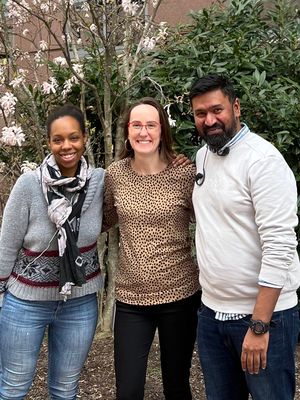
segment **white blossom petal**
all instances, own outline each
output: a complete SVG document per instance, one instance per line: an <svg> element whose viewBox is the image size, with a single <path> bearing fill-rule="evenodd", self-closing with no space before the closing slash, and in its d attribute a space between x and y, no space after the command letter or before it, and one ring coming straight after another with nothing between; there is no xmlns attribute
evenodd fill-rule
<svg viewBox="0 0 300 400"><path fill-rule="evenodd" d="M46 41L42 40L39 45L41 50L44 51L48 49L48 43Z"/></svg>
<svg viewBox="0 0 300 400"><path fill-rule="evenodd" d="M5 116L8 116L14 114L15 110L15 106L17 102L17 98L11 93L10 92L6 92L0 99L0 105L4 112Z"/></svg>
<svg viewBox="0 0 300 400"><path fill-rule="evenodd" d="M55 94L58 86L58 84L55 78L54 77L50 77L48 82L46 81L42 83L42 90L43 94L47 94L48 95L52 93Z"/></svg>
<svg viewBox="0 0 300 400"><path fill-rule="evenodd" d="M67 62L65 58L61 56L59 56L53 59L54 64L58 65L64 67L62 66L67 66Z"/></svg>
<svg viewBox="0 0 300 400"><path fill-rule="evenodd" d="M39 165L34 162L31 162L27 160L25 160L21 165L21 172L24 173L35 170L38 166Z"/></svg>
<svg viewBox="0 0 300 400"><path fill-rule="evenodd" d="M145 50L149 51L153 50L156 44L156 38L154 37L146 37L143 42L143 46L145 49Z"/></svg>
<svg viewBox="0 0 300 400"><path fill-rule="evenodd" d="M2 133L1 142L2 142L6 145L10 146L14 146L19 145L17 146L21 147L22 143L25 142L25 136L23 132L21 127L17 126L13 123L10 127L6 127L2 128Z"/></svg>
<svg viewBox="0 0 300 400"><path fill-rule="evenodd" d="M139 4L137 2L129 0L122 0L122 7L125 13L132 16L136 15L137 12L139 8Z"/></svg>
<svg viewBox="0 0 300 400"><path fill-rule="evenodd" d="M95 24L91 24L89 28L91 32L95 33L96 31L97 33L97 26Z"/></svg>

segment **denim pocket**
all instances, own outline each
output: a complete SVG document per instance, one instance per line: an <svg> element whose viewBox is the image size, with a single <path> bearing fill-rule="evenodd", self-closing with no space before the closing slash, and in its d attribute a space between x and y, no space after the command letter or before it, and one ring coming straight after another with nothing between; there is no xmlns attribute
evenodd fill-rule
<svg viewBox="0 0 300 400"><path fill-rule="evenodd" d="M237 321L241 323L243 325L249 327L251 317L250 313L249 315L247 315L244 317L238 320Z"/></svg>
<svg viewBox="0 0 300 400"><path fill-rule="evenodd" d="M211 319L215 320L215 312L211 309L206 306L202 303L197 312L198 317L201 318Z"/></svg>
<svg viewBox="0 0 300 400"><path fill-rule="evenodd" d="M203 315L203 312L204 314L206 308L207 308L202 302L197 311L197 315L199 316Z"/></svg>

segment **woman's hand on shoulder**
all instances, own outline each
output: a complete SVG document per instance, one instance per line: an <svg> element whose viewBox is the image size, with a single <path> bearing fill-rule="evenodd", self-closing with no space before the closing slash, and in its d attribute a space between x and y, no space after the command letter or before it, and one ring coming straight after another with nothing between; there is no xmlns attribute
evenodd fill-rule
<svg viewBox="0 0 300 400"><path fill-rule="evenodd" d="M192 162L188 157L183 154L177 154L179 155L174 154L174 161L173 159L172 164L174 167L183 166L183 167L191 164Z"/></svg>

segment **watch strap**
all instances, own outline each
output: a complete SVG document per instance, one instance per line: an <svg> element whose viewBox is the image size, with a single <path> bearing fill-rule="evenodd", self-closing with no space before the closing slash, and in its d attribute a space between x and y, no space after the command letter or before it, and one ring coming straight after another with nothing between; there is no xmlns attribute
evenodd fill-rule
<svg viewBox="0 0 300 400"><path fill-rule="evenodd" d="M250 319L249 326L253 333L258 334L256 335L264 334L268 332L270 327L270 322L263 322L262 320L258 320Z"/></svg>

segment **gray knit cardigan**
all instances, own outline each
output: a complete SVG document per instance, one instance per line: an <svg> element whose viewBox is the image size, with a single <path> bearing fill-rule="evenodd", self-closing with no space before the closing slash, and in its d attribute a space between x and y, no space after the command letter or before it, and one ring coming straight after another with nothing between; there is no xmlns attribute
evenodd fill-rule
<svg viewBox="0 0 300 400"><path fill-rule="evenodd" d="M59 261L56 235L51 241L56 229L49 219L47 211L47 204L36 172L32 171L21 175L17 181L11 193L5 208L2 222L0 240L0 305L1 307L4 292L8 290L18 298L30 300L62 300L59 290L58 278L59 274ZM87 282L81 287L73 287L71 298L80 297L97 291L101 288L102 282L97 255L96 241L101 231L102 219L104 179L105 171L100 168L93 169L87 193L82 210L78 240L78 246L81 251L85 265ZM41 256L39 255L47 248L46 252Z"/></svg>

